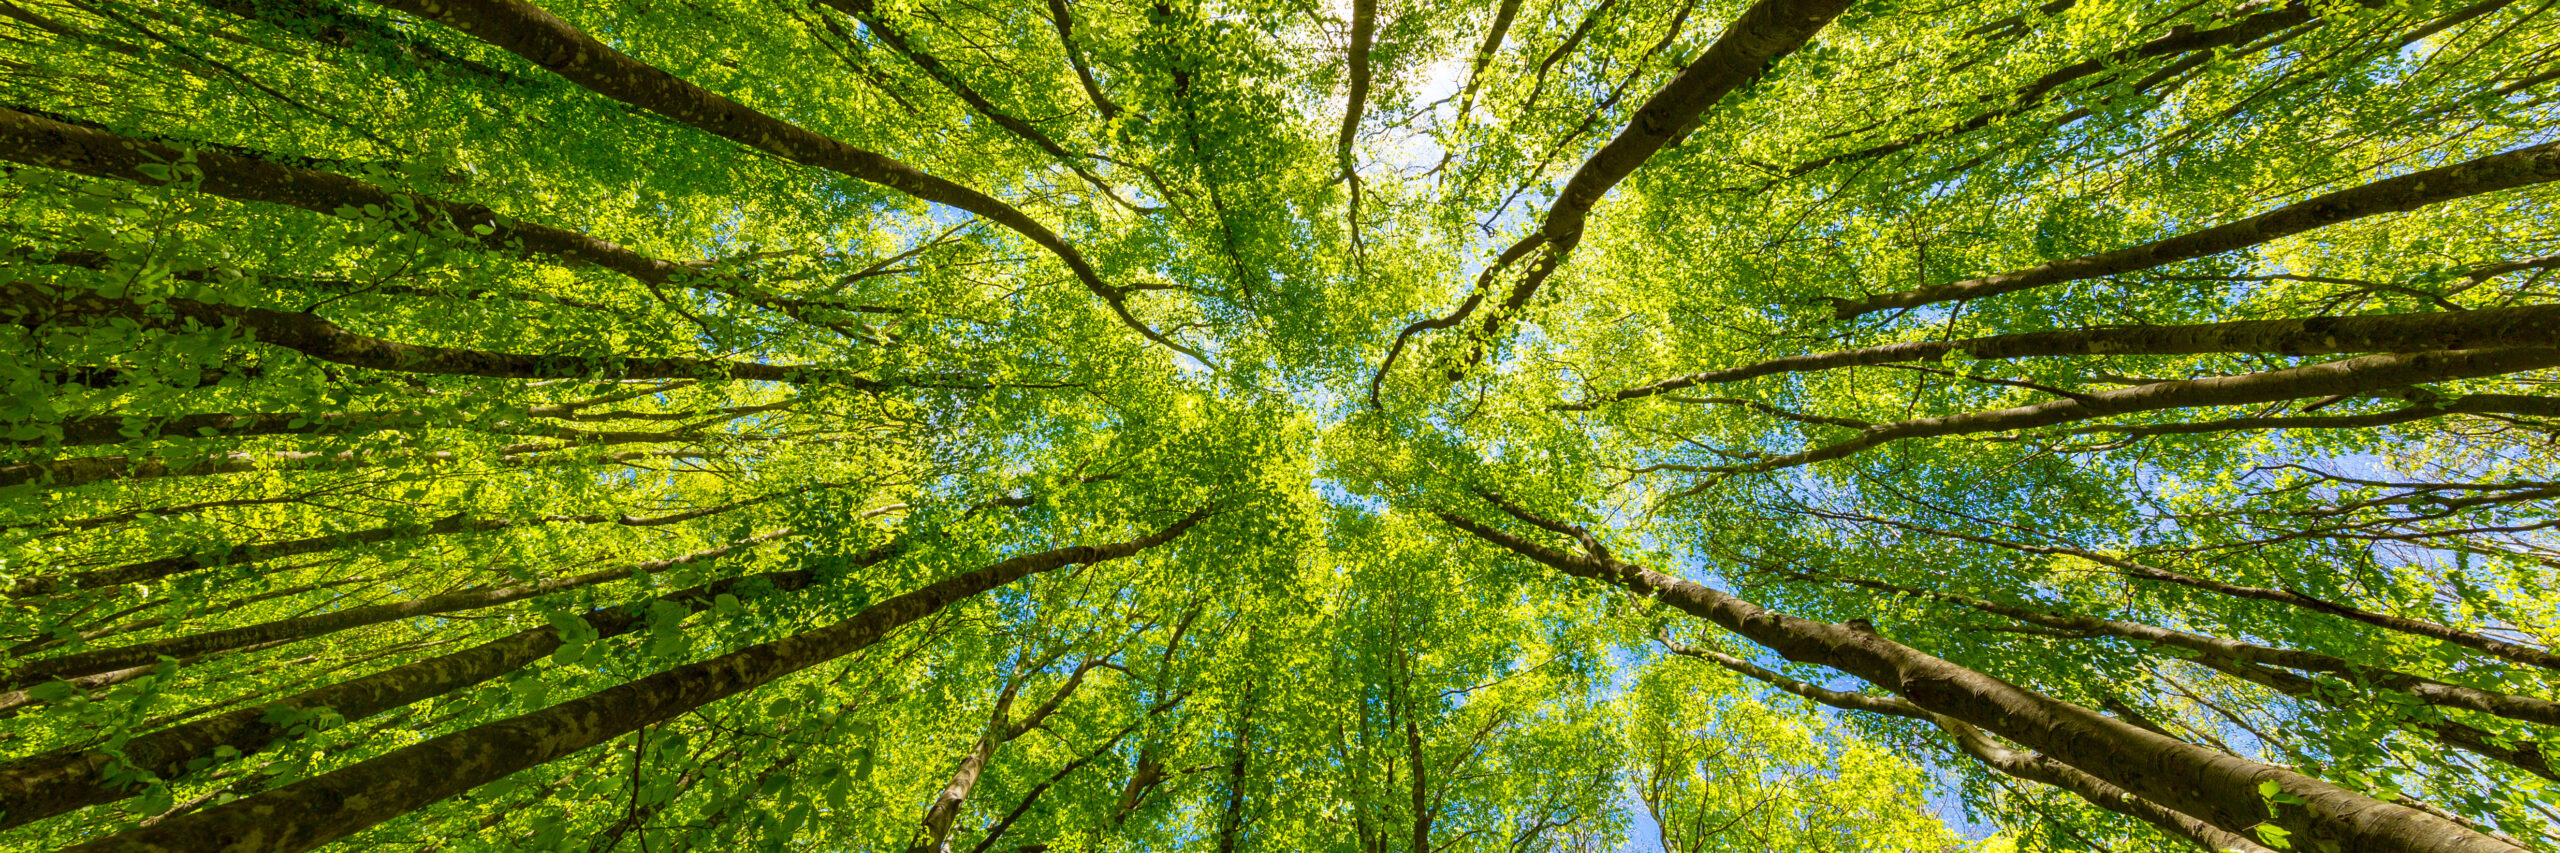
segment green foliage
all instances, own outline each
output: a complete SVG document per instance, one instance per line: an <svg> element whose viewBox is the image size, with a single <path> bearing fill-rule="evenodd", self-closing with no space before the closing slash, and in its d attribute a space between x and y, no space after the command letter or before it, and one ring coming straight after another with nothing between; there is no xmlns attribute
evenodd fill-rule
<svg viewBox="0 0 2560 853"><path fill-rule="evenodd" d="M1194 527L1121 560L1084 559L929 607L876 643L639 727L344 837L346 849L1165 850L2160 850L2186 843L2124 810L1995 770L1919 717L1828 709L1796 690L1663 649L1703 624L1654 600L1555 572L1444 521L1444 513L1675 574L1795 616L1844 624L2185 742L2436 811L2534 850L2560 846L2554 722L2443 699L2448 689L2549 702L2560 671L2527 659L2558 642L2554 362L2403 382L2329 385L2147 408L2135 397L2422 348L2287 341L2090 347L2013 358L1980 341L1927 357L1698 379L1770 359L2038 332L2141 331L2250 320L2478 316L2556 304L2549 178L2031 288L1840 319L1839 304L2147 245L2363 184L2549 142L2556 13L2527 2L1857 4L1676 127L1646 107L1754 4L1689 0L1034 3L560 0L540 9L682 82L988 197L1034 229L770 148L663 104L636 103L398 5L251 0L25 0L0 13L0 647L0 846L37 850L105 838L268 793L596 694L642 704L654 677L746 657L1022 556ZM1671 139L1599 199L1570 252L1504 264L1583 162L1623 133ZM13 773L82 754L101 799L21 823ZM2231 836L2274 849L2321 849L2302 795L2269 781ZM1786 678L1877 698L1904 689L1728 639L1703 642ZM2054 621L2084 617L2316 657L2255 658ZM2073 417L1901 437L1893 429L2078 401ZM2425 348L2547 351L2548 316ZM1344 164L1337 148L1353 61L1372 82ZM243 730L167 755L151 736L212 720ZM1352 59L1349 21L1374 13L1374 46ZM146 152L128 171L81 164L114 150Z"/></svg>

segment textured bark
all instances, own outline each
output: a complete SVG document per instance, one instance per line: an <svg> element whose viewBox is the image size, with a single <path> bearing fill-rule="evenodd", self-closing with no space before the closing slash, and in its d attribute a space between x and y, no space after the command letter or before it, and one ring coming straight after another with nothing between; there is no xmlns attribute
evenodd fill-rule
<svg viewBox="0 0 2560 853"><path fill-rule="evenodd" d="M2393 353L2263 372L2154 383L2025 406L1895 422L1869 428L1854 438L1819 448L1713 471L1736 473L1763 472L1845 457L1879 445L1911 439L2030 429L2131 413L2193 407L2245 405L2316 397L2364 394L2416 384L2490 376L2560 366L2560 347L2518 348Z"/></svg>
<svg viewBox="0 0 2560 853"><path fill-rule="evenodd" d="M1234 853L1238 846L1241 832L1246 822L1244 814L1245 794L1245 779L1251 755L1251 719L1253 707L1251 703L1251 687L1246 691L1246 703L1237 726L1234 745L1227 768L1227 789L1218 826L1217 853Z"/></svg>
<svg viewBox="0 0 2560 853"><path fill-rule="evenodd" d="M1108 545L1071 547L1020 556L956 575L879 603L843 621L656 674L537 711L452 733L270 791L66 849L83 851L297 851L310 849L510 774L566 756L868 646L892 630L953 604L1028 576L1076 564L1090 564L1128 556L1177 538L1206 515L1202 510L1150 536Z"/></svg>
<svg viewBox="0 0 2560 853"><path fill-rule="evenodd" d="M2186 814L2138 797L2083 771L2050 758L2001 745L1971 725L1923 710L1901 698L1831 690L1763 668L1723 653L1671 645L1673 653L1706 660L1732 672L1758 680L1789 693L1840 709L1900 716L1930 722L1948 734L1962 752L1999 773L2060 788L2096 806L2143 821L2196 844L2208 852L2274 853L2270 849Z"/></svg>
<svg viewBox="0 0 2560 853"><path fill-rule="evenodd" d="M1429 769L1418 724L1414 717L1408 716L1405 721L1405 737L1407 745L1407 760L1410 766L1409 800L1412 819L1410 853L1431 853L1430 832L1433 818L1429 795Z"/></svg>
<svg viewBox="0 0 2560 853"><path fill-rule="evenodd" d="M176 438L220 437L225 438L303 434L362 434L379 431L427 426L438 422L434 417L418 412L290 412L286 413L204 413L165 418L106 416L61 421L59 440L23 439L5 442L22 445L85 446L126 443L158 435Z"/></svg>
<svg viewBox="0 0 2560 853"><path fill-rule="evenodd" d="M2275 853L2271 849L2202 820L2127 792L2090 774L2049 757L2003 746L1972 726L1941 715L1930 715L1928 720L1950 735L1964 753L1997 771L2021 779L2043 783L2072 793L2091 804L2143 821L2173 835L2188 840L2209 853Z"/></svg>
<svg viewBox="0 0 2560 853"><path fill-rule="evenodd" d="M1002 689L983 732L928 808L920 823L923 831L922 839L908 849L913 853L948 853L950 837L957 819L979 779L1002 747L1043 724L1080 686L1088 673L1100 661L1088 661L1076 669L1053 694L1020 720L1011 719L1010 712L1022 682L1020 672Z"/></svg>
<svg viewBox="0 0 2560 853"><path fill-rule="evenodd" d="M158 673L157 661L115 670L95 673L65 680L75 695L87 697L93 700L104 697L99 691L104 688ZM0 720L10 717L29 707L45 703L26 690L12 690L0 694ZM289 641L273 641L176 659L177 666L184 667L220 654L248 654L283 645Z"/></svg>
<svg viewBox="0 0 2560 853"><path fill-rule="evenodd" d="M1957 352L1982 361L2043 356L2154 355L2220 353L2265 353L2303 355L2527 347L2550 344L2560 323L2560 305L2531 306L2410 314L2291 318L2177 326L2139 326L2064 330L2002 335L1947 341L1920 341L1771 359L1737 367L1689 374L1615 392L1601 401L1552 406L1554 410L1585 411L1604 403L1643 398L1705 385L1736 382L1770 375L1892 363L1937 361Z"/></svg>
<svg viewBox="0 0 2560 853"><path fill-rule="evenodd" d="M1371 54L1375 37L1378 0L1351 0L1350 43L1346 58L1349 89L1337 141L1337 168L1347 190L1346 216L1350 241L1358 264L1366 265L1366 248L1363 236L1362 187L1354 147L1373 84Z"/></svg>
<svg viewBox="0 0 2560 853"><path fill-rule="evenodd" d="M953 825L975 784L993 757L997 744L991 732L981 735L943 788L938 790L921 823L923 838L908 848L909 853L949 853L948 844Z"/></svg>
<svg viewBox="0 0 2560 853"><path fill-rule="evenodd" d="M858 148L781 120L726 97L701 88L611 48L549 12L518 0L378 0L381 5L459 30L523 58L589 90L791 162L831 171L981 216L1019 234L1057 255L1087 289L1107 303L1125 324L1151 340L1206 363L1206 359L1140 323L1126 308L1126 290L1109 285L1072 245L1024 212L986 194L880 154Z"/></svg>
<svg viewBox="0 0 2560 853"><path fill-rule="evenodd" d="M131 738L121 749L123 761L166 779L188 774L187 763L226 745L251 755L291 736L290 725L271 721L270 713L326 708L350 722L475 685L535 662L559 648L564 640L554 628L546 626L521 631L459 652L412 663L276 701ZM122 799L141 792L109 786L103 775L119 761L100 749L54 751L0 764L0 828L15 826L83 807ZM786 591L804 589L816 580L810 571L768 573L718 581L659 597L698 612L710 608L720 594L750 595L768 587ZM591 609L584 617L600 638L629 633L646 625L646 606ZM864 556L869 560L885 559L891 553L883 549ZM180 842L167 849L199 849ZM180 822L174 818L152 829ZM205 812L184 816L196 820Z"/></svg>
<svg viewBox="0 0 2560 853"><path fill-rule="evenodd" d="M1834 667L1885 689L1925 710L1988 730L2164 807L2193 816L2234 834L2269 821L2289 831L2305 850L2330 842L2350 850L2497 851L2521 853L2517 848L2419 810L2380 801L2285 768L2254 762L2179 741L1931 656L1868 631L1776 613L1725 592L1615 559L1586 531L1506 507L1525 521L1582 539L1586 553L1567 553L1444 511L1438 515L1453 526L1566 574L1622 587L1708 621L1794 661ZM2268 817L2258 785L2263 781L2304 801Z"/></svg>
<svg viewBox="0 0 2560 853"><path fill-rule="evenodd" d="M2051 262L2011 272L1892 293L1851 299L1831 298L1837 318L1848 319L1880 311L1998 295L2033 288L2131 272L2250 247L2290 235L2361 218L2411 210L2451 200L2560 180L2560 143L2546 143L2378 181L2301 201L2249 218L2121 250Z"/></svg>
<svg viewBox="0 0 2560 853"><path fill-rule="evenodd" d="M1371 52L1375 36L1378 0L1351 0L1350 43L1346 56L1348 88L1344 113L1337 136L1337 160L1345 177L1355 177L1354 145L1372 87Z"/></svg>
<svg viewBox="0 0 2560 853"><path fill-rule="evenodd" d="M54 320L101 322L126 319L146 328L180 332L203 328L232 328L249 333L257 342L292 350L326 361L393 372L536 379L567 378L659 379L722 378L797 383L839 384L867 391L891 387L853 370L820 365L794 366L695 358L592 356L508 353L404 343L352 332L318 315L171 298L147 307L134 301L74 288L45 288L22 283L0 283L0 320L30 327Z"/></svg>
<svg viewBox="0 0 2560 853"><path fill-rule="evenodd" d="M260 644L297 641L395 620L492 607L555 592L598 585L691 562L715 558L791 534L787 529L750 537L730 545L706 549L676 557L621 566L533 583L482 588L384 604L367 605L221 630L193 631L161 640L27 661L0 682L0 690L55 678L65 678L148 664L162 656L184 657Z"/></svg>

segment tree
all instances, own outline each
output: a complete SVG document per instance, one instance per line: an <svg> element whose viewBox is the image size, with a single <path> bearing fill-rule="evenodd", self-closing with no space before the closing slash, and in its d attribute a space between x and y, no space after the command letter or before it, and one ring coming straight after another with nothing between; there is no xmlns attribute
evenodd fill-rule
<svg viewBox="0 0 2560 853"><path fill-rule="evenodd" d="M1873 0L1239 3L382 0L10 0L0 3L0 399L0 837L15 850L685 849L1558 851L1657 850L2560 850L2560 482L2560 247L2553 10L2512 1L1927 4Z"/></svg>

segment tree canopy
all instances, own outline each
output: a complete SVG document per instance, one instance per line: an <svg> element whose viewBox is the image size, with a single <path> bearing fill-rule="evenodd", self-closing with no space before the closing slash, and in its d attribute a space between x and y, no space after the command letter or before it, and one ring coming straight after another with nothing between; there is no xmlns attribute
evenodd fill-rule
<svg viewBox="0 0 2560 853"><path fill-rule="evenodd" d="M2554 851L2560 841L2560 145L2560 13L2549 0L1332 0L0 0L0 848L96 851L238 850L1573 851Z"/></svg>

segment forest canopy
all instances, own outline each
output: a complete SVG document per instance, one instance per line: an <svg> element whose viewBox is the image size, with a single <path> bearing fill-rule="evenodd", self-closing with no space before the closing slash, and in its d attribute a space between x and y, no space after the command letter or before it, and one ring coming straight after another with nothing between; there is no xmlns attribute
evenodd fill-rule
<svg viewBox="0 0 2560 853"><path fill-rule="evenodd" d="M0 848L15 850L1034 851L2560 851L2560 134L2560 1L2501 0L0 0Z"/></svg>

